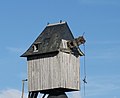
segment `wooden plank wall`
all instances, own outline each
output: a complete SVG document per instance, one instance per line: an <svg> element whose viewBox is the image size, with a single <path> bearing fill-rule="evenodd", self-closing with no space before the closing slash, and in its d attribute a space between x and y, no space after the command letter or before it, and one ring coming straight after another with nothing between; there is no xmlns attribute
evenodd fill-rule
<svg viewBox="0 0 120 98"><path fill-rule="evenodd" d="M57 55L51 56L50 55L52 54L49 54L44 57L44 56L41 58L36 56L33 60L31 57L28 61L28 90L31 91L43 90L57 88L65 88L69 89L78 90L80 89L80 57L77 57L72 54L67 53L63 52L59 52ZM62 48L65 48L66 46L64 39L63 41Z"/></svg>
<svg viewBox="0 0 120 98"><path fill-rule="evenodd" d="M78 74L80 74L79 70L80 72L79 66L80 62L79 64L79 56L77 59L74 55L65 53L64 52L60 52L57 56L47 58L43 58L31 60L28 61L28 85L29 91L43 90L62 87L65 88L79 90L80 75Z"/></svg>

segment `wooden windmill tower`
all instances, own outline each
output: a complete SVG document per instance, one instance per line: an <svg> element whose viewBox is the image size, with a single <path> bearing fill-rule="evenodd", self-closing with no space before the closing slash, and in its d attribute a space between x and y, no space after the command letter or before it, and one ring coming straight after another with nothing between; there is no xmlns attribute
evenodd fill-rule
<svg viewBox="0 0 120 98"><path fill-rule="evenodd" d="M67 24L67 22L59 22L61 23L49 24L47 25L43 31L33 43L29 48L21 57L27 57L28 67L28 84L29 98L37 98L38 93L41 92L39 93L49 94L48 98L67 98L65 92L73 91L77 91L80 90L80 56L82 56L84 55L78 46L85 43L85 39L82 36L75 39L72 34Z"/></svg>

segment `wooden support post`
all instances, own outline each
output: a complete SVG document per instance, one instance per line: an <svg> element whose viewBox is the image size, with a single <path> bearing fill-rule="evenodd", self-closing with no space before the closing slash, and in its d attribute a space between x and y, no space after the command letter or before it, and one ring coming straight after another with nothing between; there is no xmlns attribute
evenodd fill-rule
<svg viewBox="0 0 120 98"><path fill-rule="evenodd" d="M24 82L28 80L26 79L24 80L22 80L22 94L21 98L24 98Z"/></svg>

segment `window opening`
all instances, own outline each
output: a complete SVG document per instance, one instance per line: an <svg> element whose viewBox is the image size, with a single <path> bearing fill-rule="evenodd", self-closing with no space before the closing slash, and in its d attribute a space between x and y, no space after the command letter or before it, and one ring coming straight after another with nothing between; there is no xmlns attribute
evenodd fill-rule
<svg viewBox="0 0 120 98"><path fill-rule="evenodd" d="M33 52L38 52L38 44L34 44L33 47Z"/></svg>

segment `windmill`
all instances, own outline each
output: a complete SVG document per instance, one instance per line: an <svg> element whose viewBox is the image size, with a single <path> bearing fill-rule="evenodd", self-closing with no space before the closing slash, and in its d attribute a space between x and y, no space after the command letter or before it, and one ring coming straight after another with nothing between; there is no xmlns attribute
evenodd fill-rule
<svg viewBox="0 0 120 98"><path fill-rule="evenodd" d="M79 91L80 89L80 57L85 55L84 54L80 49L79 46L80 45L85 43L85 40L83 36L77 37L79 38L74 38L74 37L67 23L68 22L64 22L60 21L61 22L52 24L48 23L44 30L42 32L28 49L21 57L27 57L28 69L28 89L29 93L28 98L37 98L39 92L44 94L43 98L44 98L46 94L48 94L48 98L68 98L65 92Z"/></svg>

